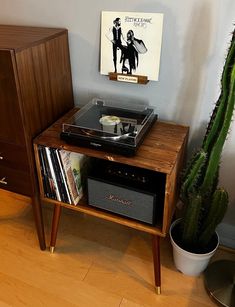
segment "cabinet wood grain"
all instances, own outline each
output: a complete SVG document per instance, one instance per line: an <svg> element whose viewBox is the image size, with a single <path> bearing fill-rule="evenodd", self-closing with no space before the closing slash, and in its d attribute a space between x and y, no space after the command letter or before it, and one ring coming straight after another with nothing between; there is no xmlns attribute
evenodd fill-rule
<svg viewBox="0 0 235 307"><path fill-rule="evenodd" d="M46 249L41 210L37 199L39 194L35 166L35 161L33 152L32 139L51 124L59 117L74 106L73 97L68 40L68 33L66 29L59 29L32 27L0 25L0 177L0 188L26 195L31 197L37 231L41 249ZM1 181L2 177L6 179Z"/></svg>

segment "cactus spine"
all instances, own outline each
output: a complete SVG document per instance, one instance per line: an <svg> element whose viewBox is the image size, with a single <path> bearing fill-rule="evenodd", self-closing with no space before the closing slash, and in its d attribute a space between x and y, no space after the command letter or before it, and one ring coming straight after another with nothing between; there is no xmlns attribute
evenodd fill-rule
<svg viewBox="0 0 235 307"><path fill-rule="evenodd" d="M216 227L222 220L226 211L228 203L228 194L223 188L217 188L220 161L223 148L229 129L232 118L235 102L235 30L234 30L231 42L226 59L221 80L221 93L213 111L202 145L199 151L194 154L184 175L182 181L180 197L185 205L183 216L182 231L182 245L187 249L194 250L198 248L202 248L207 245L214 233Z"/></svg>

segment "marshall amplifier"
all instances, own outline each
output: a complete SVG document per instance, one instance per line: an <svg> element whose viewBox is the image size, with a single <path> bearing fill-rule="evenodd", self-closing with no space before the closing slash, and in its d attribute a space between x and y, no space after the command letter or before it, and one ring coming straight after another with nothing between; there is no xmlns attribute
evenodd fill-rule
<svg viewBox="0 0 235 307"><path fill-rule="evenodd" d="M89 205L105 210L130 218L149 224L154 225L158 215L161 217L163 205L162 195L161 191L164 191L163 186L163 178L158 173L117 163L97 160L92 172L88 177L88 182L87 186L88 190L88 201Z"/></svg>

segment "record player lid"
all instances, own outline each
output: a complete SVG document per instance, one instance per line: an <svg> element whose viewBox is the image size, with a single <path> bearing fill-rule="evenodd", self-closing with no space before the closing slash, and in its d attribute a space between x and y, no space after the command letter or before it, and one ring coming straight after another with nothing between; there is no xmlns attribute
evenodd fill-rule
<svg viewBox="0 0 235 307"><path fill-rule="evenodd" d="M133 105L99 99L95 98L73 115L67 122L63 124L63 132L82 134L94 138L100 138L112 141L121 141L133 143L135 144L141 131L151 120L155 116L154 109L144 105Z"/></svg>

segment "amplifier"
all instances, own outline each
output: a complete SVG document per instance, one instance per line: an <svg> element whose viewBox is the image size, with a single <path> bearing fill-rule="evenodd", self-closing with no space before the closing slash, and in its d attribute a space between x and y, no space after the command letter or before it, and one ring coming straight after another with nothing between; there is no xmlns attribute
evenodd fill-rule
<svg viewBox="0 0 235 307"><path fill-rule="evenodd" d="M89 205L105 210L130 218L152 225L156 223L157 212L161 215L160 188L162 185L162 180L159 186L159 193L157 193L157 188L158 184L154 175L157 172L153 172L136 168L117 163L101 162L101 166L98 160L95 164L95 170L88 177L87 187L88 189L88 201ZM158 206L158 211L155 210Z"/></svg>

